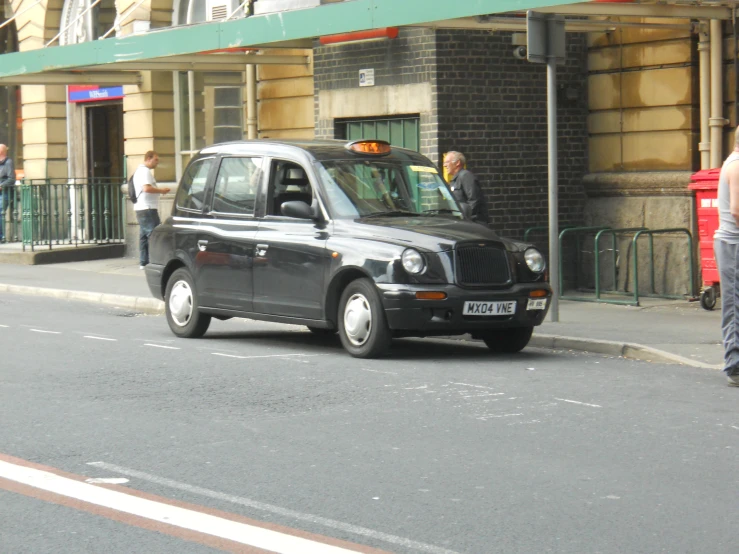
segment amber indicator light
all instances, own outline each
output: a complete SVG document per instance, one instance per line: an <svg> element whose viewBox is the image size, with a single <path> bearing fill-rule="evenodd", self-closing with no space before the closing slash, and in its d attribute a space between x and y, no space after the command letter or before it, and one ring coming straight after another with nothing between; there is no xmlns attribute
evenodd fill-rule
<svg viewBox="0 0 739 554"><path fill-rule="evenodd" d="M335 259L339 257L339 253L338 252L334 252L330 255L333 256L331 257Z"/></svg>
<svg viewBox="0 0 739 554"><path fill-rule="evenodd" d="M537 298L544 297L548 296L548 291L546 290L534 290L529 293L529 296L533 298Z"/></svg>
<svg viewBox="0 0 739 554"><path fill-rule="evenodd" d="M382 141L371 141L358 141L347 144L347 148L352 151L357 153L379 155L389 154L391 151L391 147L389 143Z"/></svg>
<svg viewBox="0 0 739 554"><path fill-rule="evenodd" d="M443 300L447 298L447 294L445 292L429 291L424 291L422 292L416 292L416 298L422 300Z"/></svg>

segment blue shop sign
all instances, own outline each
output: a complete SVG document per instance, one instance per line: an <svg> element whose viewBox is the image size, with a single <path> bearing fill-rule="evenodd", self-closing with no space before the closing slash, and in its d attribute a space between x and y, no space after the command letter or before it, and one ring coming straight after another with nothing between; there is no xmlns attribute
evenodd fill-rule
<svg viewBox="0 0 739 554"><path fill-rule="evenodd" d="M124 97L123 86L101 87L97 85L69 85L68 90L68 98L69 102L89 102L96 101L120 99Z"/></svg>

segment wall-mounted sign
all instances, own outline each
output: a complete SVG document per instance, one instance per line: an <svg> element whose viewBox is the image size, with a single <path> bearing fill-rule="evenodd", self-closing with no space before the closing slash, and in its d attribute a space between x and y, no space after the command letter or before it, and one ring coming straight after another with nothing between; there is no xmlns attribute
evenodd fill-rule
<svg viewBox="0 0 739 554"><path fill-rule="evenodd" d="M359 69L359 87L366 86L375 86L375 70L372 68L368 69Z"/></svg>
<svg viewBox="0 0 739 554"><path fill-rule="evenodd" d="M124 97L123 86L103 87L96 85L68 85L68 98L69 102L88 102L109 100L120 99Z"/></svg>

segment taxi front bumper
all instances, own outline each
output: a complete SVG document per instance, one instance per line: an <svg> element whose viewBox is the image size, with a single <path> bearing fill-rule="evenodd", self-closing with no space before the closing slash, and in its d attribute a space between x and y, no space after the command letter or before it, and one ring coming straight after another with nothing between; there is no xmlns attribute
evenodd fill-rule
<svg viewBox="0 0 739 554"><path fill-rule="evenodd" d="M463 289L454 285L436 286L423 286L378 284L389 327L395 331L417 332L424 335L465 333L486 330L538 326L544 321L551 302L551 288L548 283L526 283L514 285L505 290L477 289ZM473 302L478 308L481 304L505 302L515 301L515 309L508 305L509 313L482 313L481 309L474 314L464 314L465 302ZM423 300L416 297L417 293L426 293L430 291L446 293L444 300ZM530 309L538 303L528 301L545 300L545 308ZM547 296L530 296L535 291L545 291Z"/></svg>

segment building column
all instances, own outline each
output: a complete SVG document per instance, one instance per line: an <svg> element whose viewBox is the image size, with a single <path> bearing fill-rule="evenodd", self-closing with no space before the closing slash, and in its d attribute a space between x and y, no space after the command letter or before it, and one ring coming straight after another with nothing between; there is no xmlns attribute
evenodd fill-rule
<svg viewBox="0 0 739 554"><path fill-rule="evenodd" d="M59 85L23 85L21 89L21 97L23 125L23 169L27 178L67 178L67 168L66 87ZM50 0L46 5L39 4L21 14L15 21L18 31L19 51L27 51L42 48L58 32L63 0ZM14 14L24 10L28 2L23 0L12 0L11 5Z"/></svg>
<svg viewBox="0 0 739 554"><path fill-rule="evenodd" d="M23 136L24 140L23 151L25 177L30 179L49 178L66 178L68 171L68 144L66 121L66 87L62 85L47 86L43 85L23 85L21 91Z"/></svg>

